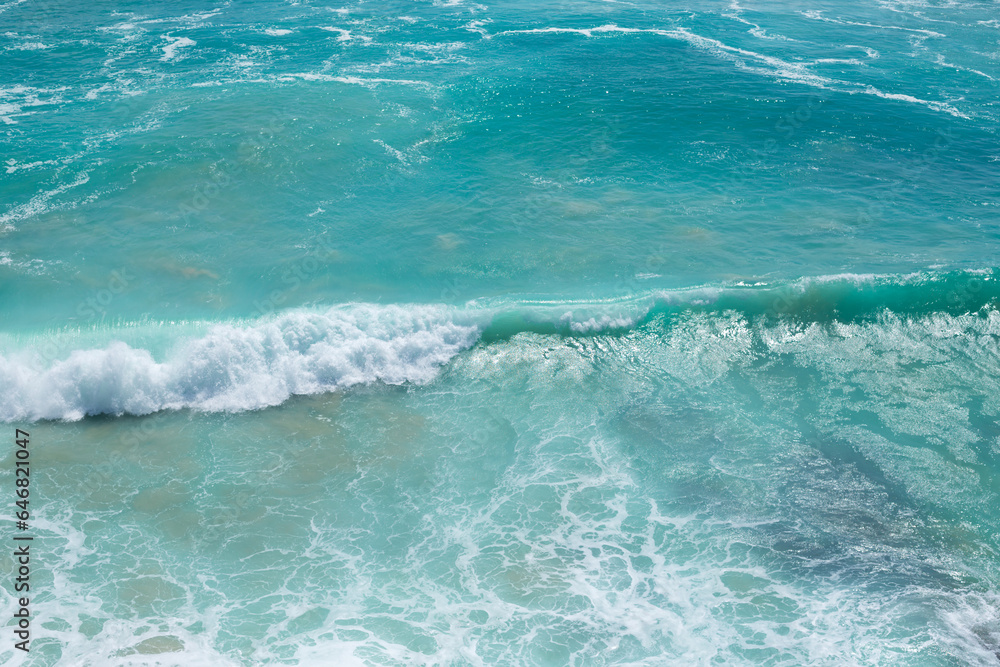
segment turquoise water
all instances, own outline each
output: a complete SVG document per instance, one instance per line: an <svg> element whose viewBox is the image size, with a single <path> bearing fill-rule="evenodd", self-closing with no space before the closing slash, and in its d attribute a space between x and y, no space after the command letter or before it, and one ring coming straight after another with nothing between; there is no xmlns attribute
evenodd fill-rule
<svg viewBox="0 0 1000 667"><path fill-rule="evenodd" d="M6 1L0 7L0 421L32 433L33 649L24 656L5 630L0 662L30 665L992 665L1000 661L1000 149L1000 15L994 2L748 3L559 2L161 3ZM13 489L13 444L0 467L0 488ZM8 581L0 598L5 619L17 608Z"/></svg>

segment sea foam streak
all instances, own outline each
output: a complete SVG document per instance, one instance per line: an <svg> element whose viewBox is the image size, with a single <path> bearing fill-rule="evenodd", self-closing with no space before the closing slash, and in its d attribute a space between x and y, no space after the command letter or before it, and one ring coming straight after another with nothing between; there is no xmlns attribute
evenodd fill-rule
<svg viewBox="0 0 1000 667"><path fill-rule="evenodd" d="M589 38L597 34L651 34L683 41L697 48L734 62L738 68L754 73L762 74L823 89L855 94L865 94L885 99L916 104L960 118L969 119L968 115L951 105L944 102L924 99L907 94L886 92L870 84L829 78L810 71L809 66L817 62L794 62L729 45L717 39L696 34L682 27L673 29L623 27L613 24L608 24L589 28L574 28L552 27L505 31L483 37L488 38L510 35L565 34L579 34ZM749 66L747 61L763 65L759 67ZM922 31L933 35L944 36L930 31Z"/></svg>

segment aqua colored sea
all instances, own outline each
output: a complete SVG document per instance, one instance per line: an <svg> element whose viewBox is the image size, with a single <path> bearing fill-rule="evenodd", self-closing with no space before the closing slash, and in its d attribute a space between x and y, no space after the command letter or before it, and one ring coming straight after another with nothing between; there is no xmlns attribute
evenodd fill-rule
<svg viewBox="0 0 1000 667"><path fill-rule="evenodd" d="M0 20L0 509L0 663L15 665L443 665L447 666L736 665L996 665L1000 656L1000 4L985 0L622 1L572 0L478 4L475 0L144 2L1 0ZM31 652L16 649L15 535L31 534ZM30 433L30 527L15 527L16 429Z"/></svg>

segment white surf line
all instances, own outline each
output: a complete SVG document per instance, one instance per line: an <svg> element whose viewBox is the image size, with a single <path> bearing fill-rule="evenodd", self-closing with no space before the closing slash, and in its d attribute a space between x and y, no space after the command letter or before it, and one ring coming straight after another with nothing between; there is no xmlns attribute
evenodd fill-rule
<svg viewBox="0 0 1000 667"><path fill-rule="evenodd" d="M490 39L499 36L521 34L578 34L591 37L595 34L613 33L634 34L653 34L680 40L728 59L747 71L763 74L828 90L850 94L866 94L885 99L904 101L925 106L936 111L941 111L960 118L969 119L967 115L947 103L921 99L910 95L885 92L871 85L833 79L810 72L808 68L813 62L793 63L774 57L728 45L718 40L694 34L683 28L671 29L647 29L620 27L612 24L589 28L563 28L553 27L503 31L486 38ZM748 66L743 59L755 61L770 66L772 71ZM837 85L852 88L847 90L837 89Z"/></svg>

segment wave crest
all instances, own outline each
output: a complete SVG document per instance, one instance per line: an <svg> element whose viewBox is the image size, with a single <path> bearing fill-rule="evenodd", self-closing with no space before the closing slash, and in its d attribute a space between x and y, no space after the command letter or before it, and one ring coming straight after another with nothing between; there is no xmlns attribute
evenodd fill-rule
<svg viewBox="0 0 1000 667"><path fill-rule="evenodd" d="M390 384L423 383L432 379L440 366L476 341L481 329L473 322L463 323L445 308L430 306L405 307L364 305L332 309L323 313L295 312L249 326L222 324L213 326L205 336L180 343L159 363L150 352L115 340L102 349L77 350L39 371L25 353L0 358L0 380L7 389L0 403L0 420L76 419L95 414L147 414L164 409L192 408L210 411L239 411L278 405L294 394L313 394L378 381Z"/></svg>
<svg viewBox="0 0 1000 667"><path fill-rule="evenodd" d="M1000 303L1000 269L976 271L922 272L906 275L854 275L822 276L781 283L754 282L666 291L656 290L628 297L598 301L479 301L464 306L351 304L320 311L293 311L263 320L239 323L152 325L150 334L128 338L128 326L108 331L65 333L39 338L18 346L9 340L2 347L17 350L0 356L0 380L6 391L0 397L0 421L77 420L91 414L142 415L166 409L225 411L253 410L278 405L294 395L316 394L374 382L426 384L456 355L480 341L484 346L525 333L566 336L619 335L656 318L671 321L683 312L700 312L723 319L735 313L750 322L824 324L880 321L886 311L902 318L994 312ZM63 340L62 353L54 342Z"/></svg>

